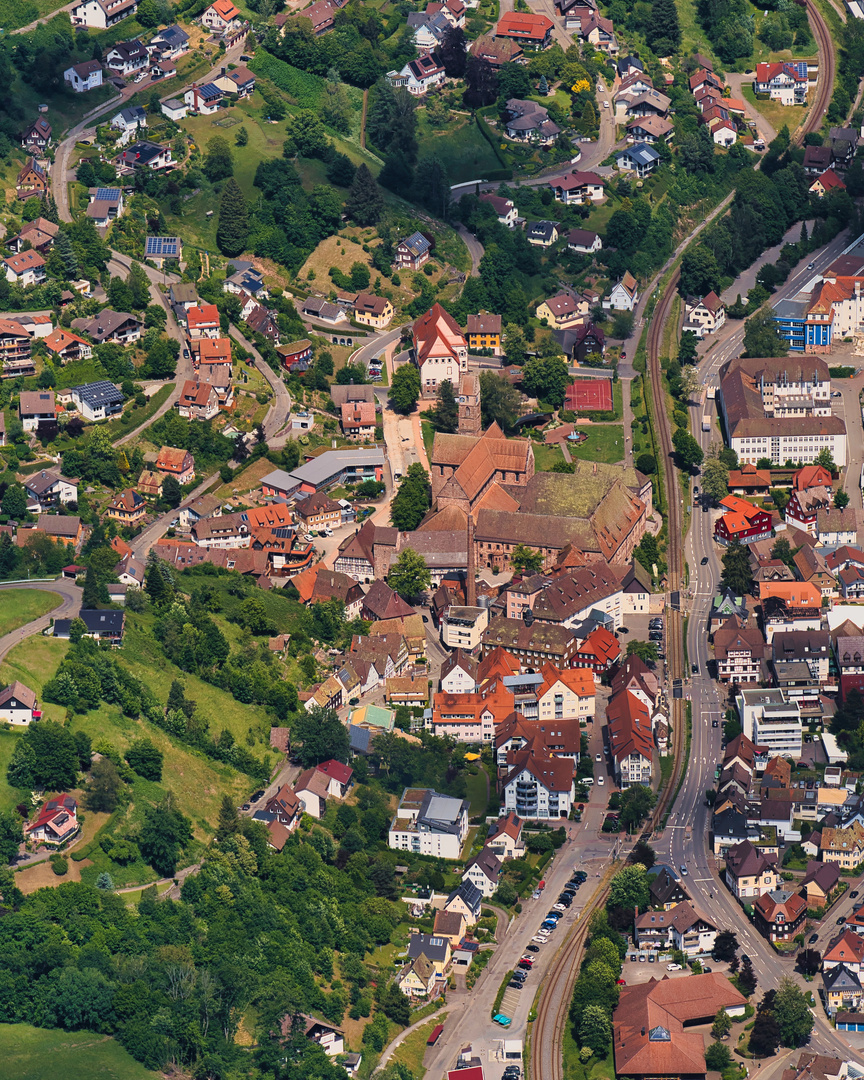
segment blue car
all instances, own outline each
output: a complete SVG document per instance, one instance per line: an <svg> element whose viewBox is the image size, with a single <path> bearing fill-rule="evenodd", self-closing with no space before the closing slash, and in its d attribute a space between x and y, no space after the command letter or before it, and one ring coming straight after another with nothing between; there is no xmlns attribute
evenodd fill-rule
<svg viewBox="0 0 864 1080"><path fill-rule="evenodd" d="M557 921L555 920L547 919L541 924L541 928L552 930L557 929Z"/></svg>

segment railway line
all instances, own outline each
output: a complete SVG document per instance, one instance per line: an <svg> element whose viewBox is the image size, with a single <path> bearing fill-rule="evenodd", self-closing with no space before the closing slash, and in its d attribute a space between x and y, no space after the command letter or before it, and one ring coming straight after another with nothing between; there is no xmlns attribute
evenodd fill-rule
<svg viewBox="0 0 864 1080"><path fill-rule="evenodd" d="M564 1080L562 1040L569 1013L573 982L578 971L593 914L605 905L614 868L610 865L576 926L565 941L541 990L531 1044L530 1069L532 1080ZM680 596L683 580L682 498L677 471L673 461L672 434L661 367L663 332L671 311L681 275L676 267L657 303L649 326L647 347L653 417L663 471L667 509L667 567L669 593ZM800 145L806 134L820 128L833 92L835 60L829 29L813 0L805 0L809 18L817 42L820 60L816 96L805 120L792 139ZM665 816L671 808L687 763L685 754L686 734L683 699L672 696L671 703L674 766L669 782L664 788L643 835L644 839L662 829ZM679 603L667 607L667 641L668 685L686 677L684 654L684 626Z"/></svg>

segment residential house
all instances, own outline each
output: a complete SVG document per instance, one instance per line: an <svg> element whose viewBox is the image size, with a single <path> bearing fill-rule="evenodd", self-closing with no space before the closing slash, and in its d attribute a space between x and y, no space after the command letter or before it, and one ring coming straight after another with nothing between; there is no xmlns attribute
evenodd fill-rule
<svg viewBox="0 0 864 1080"><path fill-rule="evenodd" d="M106 69L113 74L124 77L128 77L137 73L149 65L149 54L147 48L139 41L134 39L127 41L121 41L111 46L103 58ZM136 107L125 112L135 112L141 107ZM116 118L111 123L114 127ZM144 110L140 109L142 115Z"/></svg>
<svg viewBox="0 0 864 1080"><path fill-rule="evenodd" d="M109 504L106 510L107 517L124 525L135 525L143 519L147 512L147 505L144 499L134 489L128 488L117 494Z"/></svg>
<svg viewBox="0 0 864 1080"><path fill-rule="evenodd" d="M46 279L45 260L39 253L33 250L26 250L4 259L6 281L24 288L43 283Z"/></svg>
<svg viewBox="0 0 864 1080"><path fill-rule="evenodd" d="M464 937L467 927L467 922L463 914L457 911L450 911L440 910L436 912L433 927L433 936L448 938L452 949L456 949Z"/></svg>
<svg viewBox="0 0 864 1080"><path fill-rule="evenodd" d="M47 423L56 423L56 413L55 392L48 390L39 391L21 391L19 398L19 417L25 432L36 431L40 424Z"/></svg>
<svg viewBox="0 0 864 1080"><path fill-rule="evenodd" d="M416 97L423 96L430 90L442 85L446 78L445 69L434 52L424 52L414 60L408 62L398 73L394 71L388 74L388 80L394 87L406 89L409 93Z"/></svg>
<svg viewBox="0 0 864 1080"><path fill-rule="evenodd" d="M800 895L787 889L779 888L758 896L753 906L755 924L758 930L772 942L790 942L802 931L807 915L807 901Z"/></svg>
<svg viewBox="0 0 864 1080"><path fill-rule="evenodd" d="M117 312L106 308L96 317L74 319L71 326L88 335L95 344L110 342L123 345L131 344L141 337L141 324L135 315L125 312Z"/></svg>
<svg viewBox="0 0 864 1080"><path fill-rule="evenodd" d="M24 831L28 840L55 846L64 844L77 834L80 826L77 817L77 802L71 795L62 795L46 801L43 805L34 821L24 825Z"/></svg>
<svg viewBox="0 0 864 1080"><path fill-rule="evenodd" d="M859 976L842 965L838 965L822 972L823 994L827 1013L831 1016L840 1011L855 1013L860 1013L864 996Z"/></svg>
<svg viewBox="0 0 864 1080"><path fill-rule="evenodd" d="M74 387L71 391L72 403L84 419L95 422L109 418L122 412L124 398L123 394L116 385L106 380L99 381Z"/></svg>
<svg viewBox="0 0 864 1080"><path fill-rule="evenodd" d="M462 874L462 879L471 881L480 891L485 898L491 897L497 890L502 866L501 861L489 847L485 847L466 864Z"/></svg>
<svg viewBox="0 0 864 1080"><path fill-rule="evenodd" d="M133 169L146 168L154 171L170 168L174 163L171 147L144 140L132 144L124 149L118 159L119 165L124 165Z"/></svg>
<svg viewBox="0 0 864 1080"><path fill-rule="evenodd" d="M809 188L809 193L816 195L819 199L823 198L830 192L834 190L842 191L846 188L845 184L833 169L828 169L813 181Z"/></svg>
<svg viewBox="0 0 864 1080"><path fill-rule="evenodd" d="M371 294L361 292L357 296L354 306L354 316L357 322L380 330L388 326L394 315L394 308L389 299Z"/></svg>
<svg viewBox="0 0 864 1080"><path fill-rule="evenodd" d="M178 415L187 419L209 420L215 417L219 411L219 396L214 386L210 383L187 380L184 384L183 388L176 404Z"/></svg>
<svg viewBox="0 0 864 1080"><path fill-rule="evenodd" d="M601 16L597 11L592 11L580 19L579 36L599 51L614 54L619 50L612 20Z"/></svg>
<svg viewBox="0 0 864 1080"><path fill-rule="evenodd" d="M485 203L492 207L497 217L499 223L510 229L515 228L518 218L518 211L513 201L490 193L484 193L479 196L481 202Z"/></svg>
<svg viewBox="0 0 864 1080"><path fill-rule="evenodd" d="M544 221L530 222L526 227L525 234L529 244L544 248L551 248L559 239L558 222Z"/></svg>
<svg viewBox="0 0 864 1080"><path fill-rule="evenodd" d="M801 72L801 65L790 62L777 62L773 63L757 63L753 89L756 94L767 93L771 99L785 105L802 105L806 102L808 86L808 77L806 71Z"/></svg>
<svg viewBox="0 0 864 1080"><path fill-rule="evenodd" d="M735 495L728 495L718 504L725 511L714 523L714 537L717 542L726 546L734 540L747 544L757 540L770 538L773 532L773 524L771 513Z"/></svg>
<svg viewBox="0 0 864 1080"><path fill-rule="evenodd" d="M856 871L864 859L864 827L858 821L854 821L847 828L831 828L823 827L821 831L820 854L823 862L837 864L841 870Z"/></svg>
<svg viewBox="0 0 864 1080"><path fill-rule="evenodd" d="M585 322L587 318L587 305L569 292L562 292L543 301L536 309L536 316L539 320L543 320L554 329L564 329L576 326Z"/></svg>
<svg viewBox="0 0 864 1080"><path fill-rule="evenodd" d="M395 255L395 265L397 270L407 269L417 271L428 261L431 250L430 241L421 233L415 232L398 243Z"/></svg>
<svg viewBox="0 0 864 1080"><path fill-rule="evenodd" d="M86 628L85 636L91 637L99 641L106 641L114 647L119 647L122 643L125 626L125 612L113 610L96 610L81 608L76 617L84 622ZM55 620L54 627L54 636L60 638L68 638L72 619Z"/></svg>
<svg viewBox="0 0 864 1080"><path fill-rule="evenodd" d="M189 112L196 115L211 115L220 109L224 95L222 90L212 82L201 85L195 84L184 92L183 101Z"/></svg>
<svg viewBox="0 0 864 1080"><path fill-rule="evenodd" d="M706 335L714 333L725 324L725 306L713 290L701 299L689 298L685 303L685 318L684 329L693 332L700 339Z"/></svg>
<svg viewBox="0 0 864 1080"><path fill-rule="evenodd" d="M312 530L320 530L337 527L341 524L341 508L339 503L329 498L325 492L320 491L310 495L302 501L296 504L295 511L305 528Z"/></svg>
<svg viewBox="0 0 864 1080"><path fill-rule="evenodd" d="M817 530L817 515L820 511L830 509L833 505L833 490L830 481L826 485L810 486L805 489L792 491L784 513L786 522L794 527L802 530L815 537Z"/></svg>
<svg viewBox="0 0 864 1080"><path fill-rule="evenodd" d="M58 326L49 336L44 339L44 344L49 351L59 358L61 364L82 359L89 359L92 354L92 345L80 337Z"/></svg>
<svg viewBox="0 0 864 1080"><path fill-rule="evenodd" d="M176 122L185 118L188 112L188 108L184 101L173 98L162 103L161 108L161 112L169 119Z"/></svg>
<svg viewBox="0 0 864 1080"><path fill-rule="evenodd" d="M468 802L439 794L431 789L406 788L403 792L396 814L391 823L388 835L388 845L391 849L404 850L458 860L467 833L468 825Z"/></svg>
<svg viewBox="0 0 864 1080"><path fill-rule="evenodd" d="M96 88L102 85L103 79L102 65L96 60L90 60L73 65L64 71L64 81L68 83L75 92L82 93Z"/></svg>
<svg viewBox="0 0 864 1080"><path fill-rule="evenodd" d="M204 338L215 339L219 337L221 332L219 314L216 304L205 303L188 307L186 313L189 336L193 342Z"/></svg>
<svg viewBox="0 0 864 1080"><path fill-rule="evenodd" d="M189 50L189 36L177 23L172 25L156 33L150 42L149 49L163 58L177 59Z"/></svg>
<svg viewBox="0 0 864 1080"><path fill-rule="evenodd" d="M565 354L578 363L584 363L587 356L603 357L605 353L605 334L592 322L585 322L571 328L560 331L553 331L553 334L562 346ZM580 379L580 382L588 381Z"/></svg>
<svg viewBox="0 0 864 1080"><path fill-rule="evenodd" d="M437 979L435 965L423 953L408 962L396 976L396 983L403 994L413 999L421 999L428 998L433 992ZM433 936L443 938L452 946L451 937L433 929ZM439 912L436 918L436 924L439 916L445 916L449 917L449 913ZM460 919L462 917L454 914L455 918Z"/></svg>
<svg viewBox="0 0 864 1080"><path fill-rule="evenodd" d="M41 716L35 692L20 681L16 680L0 691L0 722L11 724L15 726L28 725L34 720L38 720Z"/></svg>
<svg viewBox="0 0 864 1080"><path fill-rule="evenodd" d="M553 27L553 23L546 15L513 11L506 13L500 18L495 31L495 36L499 38L507 38L518 41L522 45L527 45L536 49L544 49L550 44Z"/></svg>
<svg viewBox="0 0 864 1080"><path fill-rule="evenodd" d="M533 101L512 98L506 102L507 118L504 123L504 132L509 139L519 142L528 142L535 145L548 146L552 145L561 133L561 129L550 117L546 108Z"/></svg>
<svg viewBox="0 0 864 1080"><path fill-rule="evenodd" d="M25 200L33 196L44 196L49 187L49 180L45 168L33 157L26 159L24 165L18 173L16 180L16 193L18 198Z"/></svg>
<svg viewBox="0 0 864 1080"><path fill-rule="evenodd" d="M213 4L205 10L201 17L201 22L204 27L213 31L220 36L230 32L238 27L243 19L241 13L231 0L214 0Z"/></svg>
<svg viewBox="0 0 864 1080"><path fill-rule="evenodd" d="M492 851L498 859L504 861L523 857L526 851L523 836L523 823L516 813L511 811L507 813L489 826L486 842L486 848Z"/></svg>
<svg viewBox="0 0 864 1080"><path fill-rule="evenodd" d="M749 899L776 890L779 886L779 876L776 863L776 857L765 855L749 840L745 840L726 851L725 880L733 895L739 900Z"/></svg>
<svg viewBox="0 0 864 1080"><path fill-rule="evenodd" d="M422 396L427 398L436 396L439 384L447 379L454 386L458 386L461 375L467 371L468 344L454 318L436 302L431 309L414 323L412 337L414 361L420 371Z"/></svg>
<svg viewBox="0 0 864 1080"><path fill-rule="evenodd" d="M661 160L660 155L650 144L640 142L626 148L616 157L616 165L620 171L634 172L636 176L642 179L654 172L659 166Z"/></svg>
<svg viewBox="0 0 864 1080"><path fill-rule="evenodd" d="M703 955L712 951L718 930L716 925L698 913L689 901L683 901L670 909L661 911L647 911L634 920L635 943L639 949L663 950L670 949L682 952L689 958Z"/></svg>
<svg viewBox="0 0 864 1080"><path fill-rule="evenodd" d="M714 633L714 656L717 666L717 678L722 683L759 683L762 678L762 664L765 654L764 638L757 627L749 628L743 626L737 617L732 616Z"/></svg>
<svg viewBox="0 0 864 1080"><path fill-rule="evenodd" d="M622 311L633 311L638 303L639 295L636 279L627 271L624 275L613 287L608 296L603 299L602 306L605 310Z"/></svg>
<svg viewBox="0 0 864 1080"><path fill-rule="evenodd" d="M180 485L188 484L195 476L195 466L194 457L190 451L162 445L158 453L156 463L156 470L161 473L174 476Z"/></svg>
<svg viewBox="0 0 864 1080"><path fill-rule="evenodd" d="M43 469L26 477L23 483L29 499L33 499L38 506L37 512L54 507L60 504L66 505L71 502L76 502L78 497L78 480L64 477L58 472Z"/></svg>
<svg viewBox="0 0 864 1080"><path fill-rule="evenodd" d="M445 911L454 911L463 915L468 926L474 926L480 917L483 897L479 889L471 882L467 880L450 893L444 906Z"/></svg>
<svg viewBox="0 0 864 1080"><path fill-rule="evenodd" d="M242 65L229 70L223 67L220 75L215 81L216 86L224 93L230 95L237 100L251 96L254 91L256 82L255 75L249 68Z"/></svg>
<svg viewBox="0 0 864 1080"><path fill-rule="evenodd" d="M652 770L653 742L652 733L652 709L629 690L622 690L611 697L606 708L609 748L617 783L622 790L636 784L650 786Z"/></svg>
<svg viewBox="0 0 864 1080"><path fill-rule="evenodd" d="M861 523L861 513L850 506L843 509L831 508L817 511L816 536L819 543L824 546L857 545L859 530L864 534Z"/></svg>
<svg viewBox="0 0 864 1080"><path fill-rule="evenodd" d="M499 38L486 34L479 37L472 42L469 49L471 55L490 64L497 73L505 63L519 63L523 58L523 50L521 45L518 41L511 38Z"/></svg>
<svg viewBox="0 0 864 1080"><path fill-rule="evenodd" d="M508 812L515 812L521 819L554 819L568 816L574 802L575 794L574 763L571 759L537 754L529 748L508 753L508 772L502 780L503 808Z"/></svg>
<svg viewBox="0 0 864 1080"><path fill-rule="evenodd" d="M82 0L71 9L71 21L73 26L83 26L96 29L107 29L126 18L135 14L138 6L138 0Z"/></svg>
<svg viewBox="0 0 864 1080"><path fill-rule="evenodd" d="M568 204L584 205L602 201L605 197L604 188L604 181L596 173L588 172L571 171L549 181L550 187L556 200Z"/></svg>
<svg viewBox="0 0 864 1080"><path fill-rule="evenodd" d="M823 955L823 970L828 970L839 965L844 965L847 969L859 975L864 967L864 938L850 929L845 929L829 943ZM812 864L823 872L833 874L833 884L827 891L820 889L818 894L822 898L811 906L823 907L832 889L837 887L839 879L839 872L836 865Z"/></svg>
<svg viewBox="0 0 864 1080"><path fill-rule="evenodd" d="M661 865L659 869L655 867L649 872L650 880L649 890L650 894L650 903L653 908L659 908L665 911L669 911L684 902L689 902L691 898L682 881L669 866Z"/></svg>
<svg viewBox="0 0 864 1080"><path fill-rule="evenodd" d="M25 128L21 135L21 143L26 152L33 154L44 154L51 141L52 135L52 127L46 116L40 115Z"/></svg>
<svg viewBox="0 0 864 1080"><path fill-rule="evenodd" d="M660 142L670 142L674 133L673 125L669 120L655 113L650 113L631 119L626 125L628 139L650 146Z"/></svg>
<svg viewBox="0 0 864 1080"><path fill-rule="evenodd" d="M326 810L326 799L329 792L329 782L328 777L317 769L308 769L301 773L294 783L294 791L303 807L303 812L317 819L323 817Z"/></svg>
<svg viewBox="0 0 864 1080"><path fill-rule="evenodd" d="M47 253L53 245L54 241L59 230L59 226L39 216L34 221L24 223L18 234L10 239L9 246L16 253L21 251L25 243L42 254ZM47 322L50 332L50 317ZM40 318L38 315L30 318Z"/></svg>
<svg viewBox="0 0 864 1080"><path fill-rule="evenodd" d="M407 955L409 962L424 954L434 967L436 976L439 980L444 978L451 962L452 954L449 939L423 933L414 933L409 936Z"/></svg>
<svg viewBox="0 0 864 1080"><path fill-rule="evenodd" d="M577 229L571 229L567 235L567 245L569 250L581 254L593 255L598 251L602 249L602 240L599 234L587 230Z"/></svg>

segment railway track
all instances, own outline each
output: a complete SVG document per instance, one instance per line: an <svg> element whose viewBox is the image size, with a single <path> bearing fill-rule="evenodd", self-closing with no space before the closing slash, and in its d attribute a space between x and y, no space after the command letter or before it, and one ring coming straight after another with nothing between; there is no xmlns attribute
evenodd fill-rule
<svg viewBox="0 0 864 1080"><path fill-rule="evenodd" d="M610 865L576 926L566 940L543 986L532 1036L530 1067L532 1080L565 1080L561 1048L565 1024L568 1020L572 984L578 971L593 914L605 905L614 868ZM651 403L666 492L668 541L667 556L669 592L680 594L683 582L682 498L673 457L672 434L661 367L663 333L680 279L680 272L675 269L654 309L648 333L648 366L651 382ZM816 97L806 119L791 141L800 145L806 134L820 128L833 92L835 61L829 29L812 0L805 1L818 46L820 58ZM683 700L672 697L671 704L674 768L642 836L646 839L660 828L677 792L686 763L685 753L686 739ZM683 619L680 604L667 610L667 647L668 681L685 678Z"/></svg>

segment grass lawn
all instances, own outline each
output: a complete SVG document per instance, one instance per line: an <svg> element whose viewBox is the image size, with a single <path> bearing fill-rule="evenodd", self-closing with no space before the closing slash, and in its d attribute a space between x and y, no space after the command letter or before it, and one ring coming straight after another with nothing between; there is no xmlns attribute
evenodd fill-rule
<svg viewBox="0 0 864 1080"><path fill-rule="evenodd" d="M6 1062L3 1071L19 1080L41 1080L59 1071L63 1072L64 1080L157 1080L158 1075L134 1060L122 1046L110 1037L85 1031L71 1032L35 1028L24 1024L9 1025L4 1023L0 1028L0 1058Z"/></svg>
<svg viewBox="0 0 864 1080"><path fill-rule="evenodd" d="M478 766L476 774L469 770L466 773L467 796L470 802L469 811L469 817L474 817L485 815L488 799L488 777L482 766Z"/></svg>
<svg viewBox="0 0 864 1080"><path fill-rule="evenodd" d="M615 1076L613 1054L611 1049L604 1059L591 1058L584 1066L579 1059L579 1053L580 1047L573 1037L571 1025L567 1022L564 1026L563 1039L563 1059L565 1080L612 1080Z"/></svg>
<svg viewBox="0 0 864 1080"><path fill-rule="evenodd" d="M532 443L535 459L535 468L537 472L546 471L551 471L554 465L564 460L562 452L559 444L546 445L545 443Z"/></svg>
<svg viewBox="0 0 864 1080"><path fill-rule="evenodd" d="M0 637L5 635L54 609L62 603L62 598L57 593L30 589L11 589L2 591L2 605L0 605Z"/></svg>
<svg viewBox="0 0 864 1080"><path fill-rule="evenodd" d="M103 703L100 708L72 719L72 729L85 731L94 740L105 738L122 752L135 739L149 737L164 754L162 785L148 785L147 797L157 802L168 788L175 793L180 808L191 818L198 838L209 837L223 794L229 794L239 803L253 788L251 779L170 739L166 733L148 721L126 718L117 706ZM115 654L118 660L149 685L157 695L166 699L172 678L183 676L187 694L198 703L201 715L207 718L216 733L225 726L242 740L251 725L268 733L270 725L261 708L237 704L228 694L191 676L185 676L156 653L134 618L128 623L127 648ZM42 687L54 674L70 644L64 640L37 636L14 648L0 665L0 681L5 685L17 678L29 685L41 700ZM20 801L21 793L5 784L5 770L19 735L0 731L0 808L8 808ZM42 703L44 717L63 723L66 708L52 703ZM260 756L264 748L260 743L252 749ZM117 870L113 864L110 869L116 884ZM141 879L132 874L128 884Z"/></svg>
<svg viewBox="0 0 864 1080"><path fill-rule="evenodd" d="M475 123L466 117L456 117L440 128L432 128L426 123L424 110L418 110L418 139L421 158L435 154L447 168L451 184L483 178L489 170L500 170L502 166L494 151Z"/></svg>
<svg viewBox="0 0 864 1080"><path fill-rule="evenodd" d="M212 491L220 498L229 498L233 492L244 493L260 487L260 482L263 477L274 470L273 463L262 457L247 467L229 483L217 487Z"/></svg>
<svg viewBox="0 0 864 1080"><path fill-rule="evenodd" d="M751 85L744 84L741 89L745 99L755 110L759 112L774 129L779 132L785 124L787 126L791 135L799 124L803 121L806 110L806 106L784 106L775 101L769 100L757 99Z"/></svg>
<svg viewBox="0 0 864 1080"><path fill-rule="evenodd" d="M587 441L576 446L568 447L571 457L575 459L594 461L605 463L616 463L622 461L624 457L624 437L623 424L612 424L598 425L583 429L588 435Z"/></svg>
<svg viewBox="0 0 864 1080"><path fill-rule="evenodd" d="M104 426L112 440L119 438L125 433L131 432L149 420L173 392L175 384L169 383L159 389L153 396L149 398L146 405L140 408L133 404L131 409L127 407L120 419L110 421ZM128 418L128 422L122 422Z"/></svg>
<svg viewBox="0 0 864 1080"><path fill-rule="evenodd" d="M435 430L431 422L425 420L421 420L421 426L422 436L427 458L431 456L434 440Z"/></svg>
<svg viewBox="0 0 864 1080"><path fill-rule="evenodd" d="M422 1026L407 1036L393 1054L392 1061L402 1063L408 1068L415 1080L422 1080L426 1071L422 1064L426 1049L426 1043L431 1033L440 1021L434 1018L429 1023Z"/></svg>

